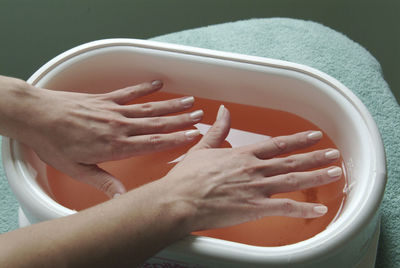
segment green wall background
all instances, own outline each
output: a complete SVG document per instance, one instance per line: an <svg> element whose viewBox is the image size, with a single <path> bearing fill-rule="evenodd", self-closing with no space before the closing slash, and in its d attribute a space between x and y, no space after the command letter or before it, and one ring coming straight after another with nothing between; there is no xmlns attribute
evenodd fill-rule
<svg viewBox="0 0 400 268"><path fill-rule="evenodd" d="M43 64L60 53L77 45L90 41L106 38L124 37L145 39L162 34L218 23L258 17L289 17L316 21L345 34L368 49L382 65L384 76L398 100L400 100L400 15L400 1L396 0L375 1L371 0L355 0L351 1L337 0L183 0L84 0L80 1L54 0L0 0L0 74L26 79Z"/></svg>

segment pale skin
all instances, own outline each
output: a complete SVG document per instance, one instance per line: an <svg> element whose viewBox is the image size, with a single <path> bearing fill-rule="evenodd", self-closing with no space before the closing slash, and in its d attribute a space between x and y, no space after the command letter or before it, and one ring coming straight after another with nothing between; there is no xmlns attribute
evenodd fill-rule
<svg viewBox="0 0 400 268"><path fill-rule="evenodd" d="M337 150L328 149L302 154L295 154L295 150L308 147L318 142L322 136L321 132L311 131L273 138L260 143L236 148L218 148L228 134L230 126L229 110L221 106L214 124L208 132L165 177L71 216L41 223L0 235L0 267L135 267L165 247L195 231L232 225L268 216L283 216L313 218L323 216L327 208L321 204L296 202L288 199L271 199L270 195L331 183L341 178L341 168L331 165L340 157ZM11 115L18 116L25 114L22 108L1 108L4 103L0 103L0 133L20 140L35 149L45 142L45 149L37 152L43 160L52 159L52 153L62 163L71 163L71 174L88 174L79 165L98 170L95 164L113 158L117 159L141 153L146 153L185 144L199 134L193 131L189 136L178 129L196 123L189 120L190 114L183 114L178 120L185 123L174 125L172 116L164 116L173 127L167 131L176 131L165 135L166 129L143 126L141 131L130 137L147 137L135 139L130 145L127 141L121 145L117 142L102 151L101 147L118 138L114 136L106 140L84 140L85 132L89 131L91 137L104 128L75 129L67 127L56 133L35 131L46 119L37 118L31 124L33 137L30 141L27 134L17 132L24 118L17 118L15 123L9 123ZM102 104L97 107L99 114L87 112L90 116L80 116L78 121L84 119L97 121L106 116L106 124L114 131L120 124L110 124L110 117L121 112L115 112L116 105L107 103L112 96L78 96L67 92L57 93L34 88L18 80L13 80L21 90L38 90L37 99L48 93L52 101L66 101L69 109L75 105L85 110L91 103ZM170 114L175 99L160 104L166 112L147 114L145 118ZM76 157L81 147L71 145L78 141L95 151L85 150ZM93 174L84 178L85 182L97 185L89 180L98 180L97 175ZM8 87L7 78L1 77L0 88ZM132 90L152 87L150 83L145 83ZM66 139L63 144L58 144L57 134ZM42 116L45 108L39 105L37 114ZM157 142L145 135L159 135ZM109 105L113 107L112 113L107 113ZM119 137L129 135L121 130ZM107 194L123 193L122 189ZM174 111L188 109L181 106ZM99 172L99 176L112 176ZM54 118L46 124L54 124ZM73 121L73 125L85 126ZM151 88L146 94L158 89ZM122 149L123 145L134 148ZM68 116L74 121L74 114ZM2 110L13 109L9 113ZM66 150L64 146L74 147ZM108 101L103 104L99 99ZM77 137L73 132L78 131Z"/></svg>
<svg viewBox="0 0 400 268"><path fill-rule="evenodd" d="M197 132L177 131L201 121L203 110L173 116L168 114L184 111L192 107L195 98L191 97L142 104L124 105L130 101L134 101L144 95L150 94L162 88L162 81L149 82L134 86L127 87L107 94L86 94L55 91L34 87L21 80L0 76L0 87L2 94L0 101L0 135L12 137L31 147L37 154L44 161L74 178L94 186L106 193L109 197L126 192L124 186L110 174L100 168L96 164L101 162L125 158L136 155L163 150L186 144L196 137Z"/></svg>

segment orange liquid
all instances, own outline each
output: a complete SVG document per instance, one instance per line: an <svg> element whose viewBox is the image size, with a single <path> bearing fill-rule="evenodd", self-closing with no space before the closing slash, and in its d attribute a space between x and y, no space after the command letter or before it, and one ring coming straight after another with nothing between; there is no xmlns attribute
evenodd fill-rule
<svg viewBox="0 0 400 268"><path fill-rule="evenodd" d="M316 203L322 203L328 207L328 213L320 218L308 219L281 217L269 217L231 227L195 232L194 234L222 239L257 246L279 246L291 244L305 240L323 231L339 212L345 198L343 191L346 180L344 175L339 181L326 185L299 191L274 195L272 198L290 198L294 200ZM290 113L269 109L233 103L224 102L223 104L230 110L232 122L232 128L270 136L286 135L308 130L320 130L318 127L308 121ZM133 157L128 159L103 163L100 166L118 178L128 189L132 189L162 177L174 166L168 163L184 154L193 144L171 150L142 156ZM108 200L104 194L90 186L79 182L48 166L47 174L51 191L55 200L64 206L78 211ZM192 110L203 109L205 114L201 122L211 125L214 121L219 106L221 102L208 99L196 98L194 106ZM297 152L304 152L328 148L337 148L325 133L323 139L317 144L307 149ZM175 98L179 95L160 92L139 99L143 102ZM342 158L336 164L344 167Z"/></svg>

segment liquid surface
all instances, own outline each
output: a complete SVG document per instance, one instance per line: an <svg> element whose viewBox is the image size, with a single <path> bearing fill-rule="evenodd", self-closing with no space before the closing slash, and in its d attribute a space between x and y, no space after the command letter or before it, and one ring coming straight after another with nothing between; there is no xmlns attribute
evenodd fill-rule
<svg viewBox="0 0 400 268"><path fill-rule="evenodd" d="M258 220L231 227L197 232L193 234L222 239L257 246L279 246L291 244L305 240L312 237L325 229L338 213L345 199L343 191L346 179L343 175L339 181L326 185L295 192L274 195L272 198L290 198L295 200L316 203L322 203L328 207L328 213L320 218L306 219L283 217L268 217ZM308 121L289 113L275 110L232 103L222 102L230 110L232 122L231 127L237 129L270 136L286 135L308 130L321 130ZM139 156L123 160L104 163L99 165L122 181L127 189L132 189L162 177L172 168L174 164L168 163L185 153L193 144L184 147L143 156ZM105 201L108 199L104 194L88 185L79 182L48 166L47 171L49 185L54 199L65 207L79 211ZM221 102L207 99L196 98L194 107L190 110L203 109L205 113L201 123L210 124L214 122L217 111ZM177 95L161 92L141 98L139 103L181 97ZM297 152L304 152L328 148L337 148L325 133L323 139L317 144L307 149ZM341 159L335 164L344 167ZM225 143L224 147L230 145Z"/></svg>

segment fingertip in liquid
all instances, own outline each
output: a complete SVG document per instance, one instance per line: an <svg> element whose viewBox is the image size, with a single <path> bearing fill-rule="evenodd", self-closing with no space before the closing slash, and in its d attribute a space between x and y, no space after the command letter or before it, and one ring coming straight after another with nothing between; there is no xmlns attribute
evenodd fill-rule
<svg viewBox="0 0 400 268"><path fill-rule="evenodd" d="M319 206L315 206L313 209L313 211L319 215L323 215L327 213L328 212L328 208L326 206L322 205L317 205Z"/></svg>
<svg viewBox="0 0 400 268"><path fill-rule="evenodd" d="M200 121L204 114L203 110L197 110L193 112L189 114L189 115L193 122L197 122Z"/></svg>
<svg viewBox="0 0 400 268"><path fill-rule="evenodd" d="M334 167L330 168L327 172L328 176L332 178L340 177L342 173L342 169L339 167Z"/></svg>
<svg viewBox="0 0 400 268"><path fill-rule="evenodd" d="M185 97L180 100L180 101L183 106L183 108L189 108L193 105L194 101L194 97L192 96L188 97Z"/></svg>
<svg viewBox="0 0 400 268"><path fill-rule="evenodd" d="M307 135L307 137L308 139L313 141L317 141L321 139L323 135L321 131L313 131Z"/></svg>
<svg viewBox="0 0 400 268"><path fill-rule="evenodd" d="M153 80L155 81L151 81L153 82L151 83L153 87L157 87L157 88L161 86L162 85L162 81L160 80Z"/></svg>
<svg viewBox="0 0 400 268"><path fill-rule="evenodd" d="M222 104L221 104L218 111L216 120L218 121L218 120L222 119L222 118L225 113L225 106Z"/></svg>
<svg viewBox="0 0 400 268"><path fill-rule="evenodd" d="M327 151L325 154L326 159L334 160L339 158L340 154L340 152L339 151L335 149L330 149L332 150Z"/></svg>
<svg viewBox="0 0 400 268"><path fill-rule="evenodd" d="M200 131L198 130L188 130L190 131L186 131L185 134L185 135L188 140L192 140L197 137L200 133Z"/></svg>

